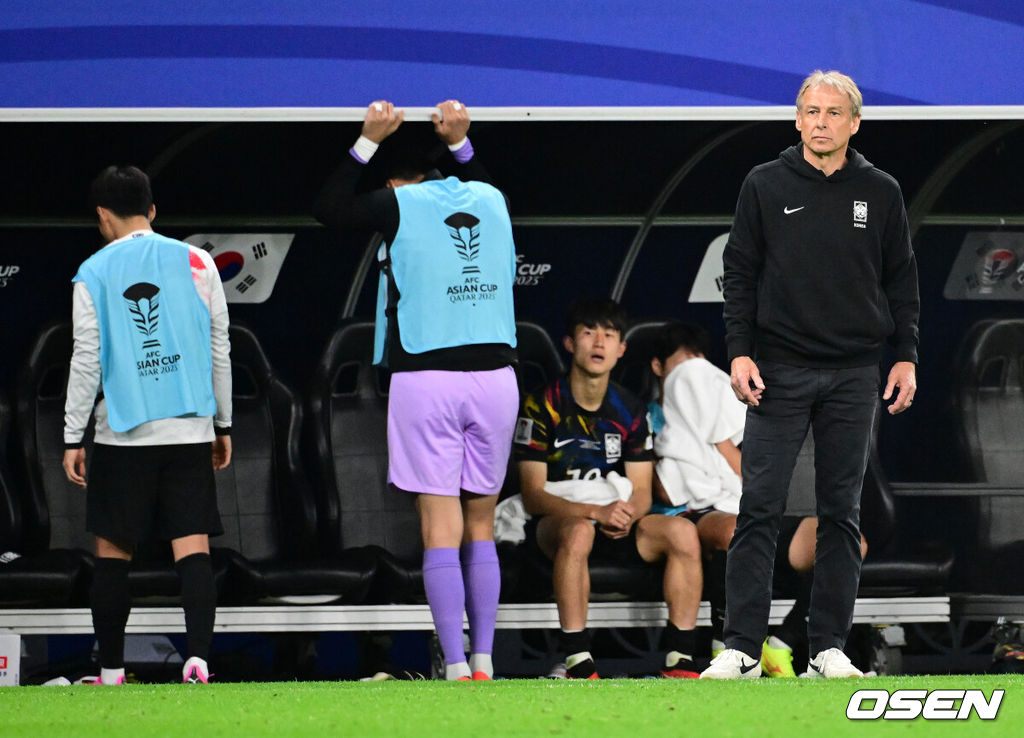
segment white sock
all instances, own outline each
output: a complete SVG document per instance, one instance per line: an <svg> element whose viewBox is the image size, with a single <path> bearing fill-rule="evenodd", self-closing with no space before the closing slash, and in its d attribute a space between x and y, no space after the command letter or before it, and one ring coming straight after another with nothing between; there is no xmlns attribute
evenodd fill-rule
<svg viewBox="0 0 1024 738"><path fill-rule="evenodd" d="M457 680L461 677L471 677L470 667L465 660L454 664L446 664L445 680Z"/></svg>
<svg viewBox="0 0 1024 738"><path fill-rule="evenodd" d="M788 650L792 651L792 648L786 643L780 639L774 636L770 636L768 639L768 647L779 649L779 648Z"/></svg>
<svg viewBox="0 0 1024 738"><path fill-rule="evenodd" d="M115 685L121 677L125 677L125 670L122 666L122 668L113 669L101 668L100 681L105 685Z"/></svg>
<svg viewBox="0 0 1024 738"><path fill-rule="evenodd" d="M492 679L494 672L491 654L477 654L475 653L470 656L469 664L471 673L482 672Z"/></svg>

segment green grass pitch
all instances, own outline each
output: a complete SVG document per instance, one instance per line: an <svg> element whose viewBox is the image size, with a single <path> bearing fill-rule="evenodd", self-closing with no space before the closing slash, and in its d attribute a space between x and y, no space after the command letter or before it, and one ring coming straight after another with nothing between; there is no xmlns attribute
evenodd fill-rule
<svg viewBox="0 0 1024 738"><path fill-rule="evenodd" d="M760 680L720 682L691 680L622 679L580 682L556 680L499 680L492 682L319 682L135 685L120 687L0 687L0 736L138 738L145 736L187 736L191 738L216 738L220 736L339 736L430 737L573 736L646 738L656 736L721 738L726 736L791 737L815 736L994 735L1024 735L1024 675L883 677L859 680ZM974 714L968 722L926 720L853 722L845 717L850 695L858 689L901 689L982 689L988 698L994 689L1006 690L996 720L982 721Z"/></svg>

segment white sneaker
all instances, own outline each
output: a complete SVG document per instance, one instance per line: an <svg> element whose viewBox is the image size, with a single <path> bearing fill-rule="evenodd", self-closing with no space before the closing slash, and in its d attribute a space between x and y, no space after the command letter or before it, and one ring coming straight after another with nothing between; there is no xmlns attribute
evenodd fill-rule
<svg viewBox="0 0 1024 738"><path fill-rule="evenodd" d="M182 675L183 673L183 683L208 683L210 676L207 661L198 657L190 657L183 666Z"/></svg>
<svg viewBox="0 0 1024 738"><path fill-rule="evenodd" d="M761 676L761 665L759 661L738 650L728 648L712 660L708 668L703 671L700 676L701 679L723 679L756 678Z"/></svg>
<svg viewBox="0 0 1024 738"><path fill-rule="evenodd" d="M820 652L815 657L809 660L807 671L801 676L815 678L839 678L862 677L866 675L856 668L842 650L834 647Z"/></svg>

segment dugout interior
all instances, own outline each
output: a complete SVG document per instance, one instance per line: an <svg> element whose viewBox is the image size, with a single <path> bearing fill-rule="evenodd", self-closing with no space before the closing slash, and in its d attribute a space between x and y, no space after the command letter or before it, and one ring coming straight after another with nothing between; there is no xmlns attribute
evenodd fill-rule
<svg viewBox="0 0 1024 738"><path fill-rule="evenodd" d="M375 288L370 233L332 233L317 224L309 214L316 192L359 133L359 122L196 122L0 122L8 184L0 209L0 310L4 350L0 355L0 393L13 398L33 344L47 325L70 319L70 279L79 263L101 244L86 200L89 180L111 162L133 162L150 172L157 206L156 230L179 239L198 233L278 233L295 235L270 297L262 303L229 303L231 317L252 330L279 376L307 403L321 355L340 320L372 318ZM679 318L703 323L713 335L716 363L723 364L721 302L690 302L690 293L709 245L728 231L740 183L748 170L798 140L790 120L728 120L618 121L597 120L475 121L470 134L478 156L510 199L520 264L516 289L517 319L540 325L558 346L564 306L578 294L613 295L636 318ZM1024 320L1024 291L999 293L999 299L948 299L947 283L971 234L1024 234L1020 192L1024 192L1024 120L872 120L868 111L852 146L900 181L909 213L919 268L922 304L919 391L912 412L880 420L877 461L894 488L898 536L909 544L941 537L956 553L948 593L1024 595L1024 585L1006 573L1024 570L1019 532L1002 524L1024 511L1021 482L1001 477L996 507L989 502L977 447L993 441L970 426L976 416L965 412L962 356L980 321ZM1012 357L996 391L988 393L981 413L1009 413L1021 403L1020 360ZM1021 425L1002 424L1002 440L1024 465ZM5 449L17 491L24 454L14 432ZM436 142L429 124L409 122L402 135L429 144ZM822 283L844 278L842 274L821 274Z"/></svg>

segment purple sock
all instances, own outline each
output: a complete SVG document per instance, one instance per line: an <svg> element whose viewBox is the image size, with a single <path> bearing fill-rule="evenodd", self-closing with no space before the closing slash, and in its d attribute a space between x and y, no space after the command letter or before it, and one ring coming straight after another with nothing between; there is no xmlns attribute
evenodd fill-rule
<svg viewBox="0 0 1024 738"><path fill-rule="evenodd" d="M492 654L496 614L500 591L500 568L494 540L478 540L464 545L461 550L463 564L462 571L466 595L466 608L470 628L471 648L472 653Z"/></svg>
<svg viewBox="0 0 1024 738"><path fill-rule="evenodd" d="M426 594L436 629L447 665L467 661L463 648L463 613L465 606L465 593L458 550L454 548L425 549L423 557L423 577Z"/></svg>

